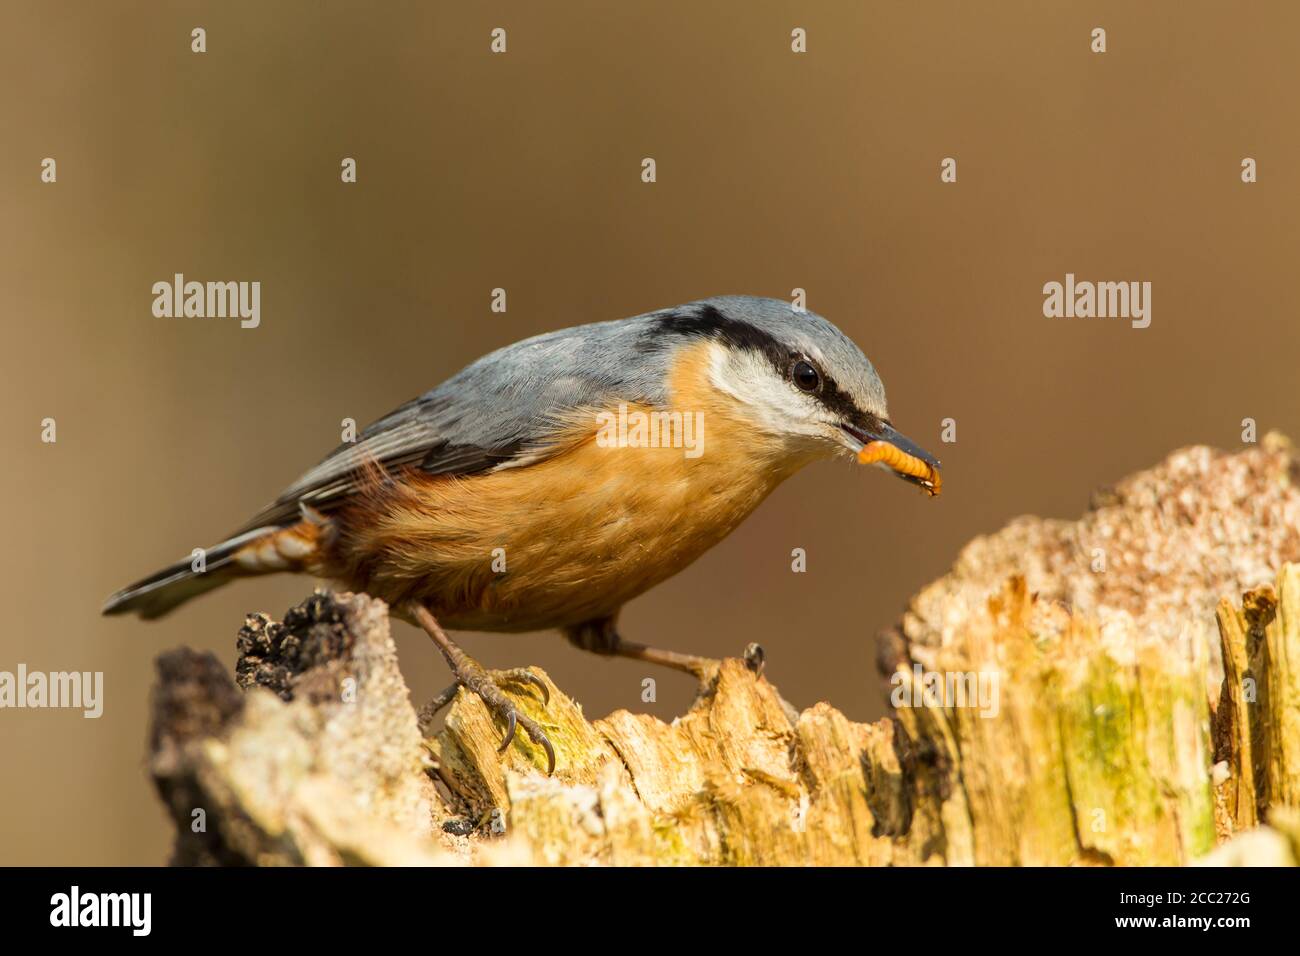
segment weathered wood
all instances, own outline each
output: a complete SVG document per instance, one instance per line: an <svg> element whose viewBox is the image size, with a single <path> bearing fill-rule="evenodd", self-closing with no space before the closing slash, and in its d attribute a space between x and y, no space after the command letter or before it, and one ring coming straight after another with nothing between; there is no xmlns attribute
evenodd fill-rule
<svg viewBox="0 0 1300 956"><path fill-rule="evenodd" d="M1223 802L1229 832L1248 828L1261 819L1269 819L1275 807L1300 807L1300 566L1288 565L1283 568L1276 587L1264 587L1246 593L1240 611L1225 601L1219 606L1218 619L1222 635L1225 678L1215 730L1221 757L1227 762L1229 774L1223 786L1225 794Z"/></svg>
<svg viewBox="0 0 1300 956"><path fill-rule="evenodd" d="M522 735L498 755L501 728L478 699L461 691L443 717L416 713L399 674L384 605L361 595L317 594L276 624L255 615L241 633L240 692L214 659L180 651L160 659L150 766L178 829L177 862L295 864L521 862L544 864L1114 865L1295 862L1300 827L1300 584L1300 499L1289 445L1272 437L1264 447L1229 456L1193 449L1121 484L1077 524L1023 519L966 549L952 574L919 594L898 628L882 636L882 665L896 705L894 716L869 724L850 721L826 702L795 714L768 680L739 660L727 660L687 713L671 723L623 710L593 721L541 671L552 701L524 690L516 698L556 744L557 772L546 778L541 752ZM970 700L937 693L945 675L973 692ZM1109 558L1097 572L1094 541Z"/></svg>

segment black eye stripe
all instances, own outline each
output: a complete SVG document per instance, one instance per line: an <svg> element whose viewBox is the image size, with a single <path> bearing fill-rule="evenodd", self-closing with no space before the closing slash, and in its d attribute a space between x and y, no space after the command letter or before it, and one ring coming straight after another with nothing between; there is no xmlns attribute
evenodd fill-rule
<svg viewBox="0 0 1300 956"><path fill-rule="evenodd" d="M705 305L693 310L672 310L658 320L645 342L646 350L661 348L665 337L695 337L714 338L736 348L745 349L766 357L778 375L787 375L791 372L790 362L804 357L798 353L793 353L769 334L748 323L727 317L712 305ZM834 379L822 369L818 369L820 386L813 394L828 409L845 420L867 428L875 427L877 420L874 416L858 408L849 394L840 389Z"/></svg>

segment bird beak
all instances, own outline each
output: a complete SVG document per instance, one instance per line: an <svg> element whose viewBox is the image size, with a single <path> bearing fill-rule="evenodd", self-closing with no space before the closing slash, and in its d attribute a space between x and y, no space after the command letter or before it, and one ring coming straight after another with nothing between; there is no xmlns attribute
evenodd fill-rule
<svg viewBox="0 0 1300 956"><path fill-rule="evenodd" d="M868 429L847 425L841 426L852 440L853 450L859 454L871 443L882 442L896 449L904 455L928 466L929 475L910 474L897 464L886 459L878 462L902 479L923 489L932 496L937 495L940 487L938 473L941 462L910 439L886 423L876 421Z"/></svg>

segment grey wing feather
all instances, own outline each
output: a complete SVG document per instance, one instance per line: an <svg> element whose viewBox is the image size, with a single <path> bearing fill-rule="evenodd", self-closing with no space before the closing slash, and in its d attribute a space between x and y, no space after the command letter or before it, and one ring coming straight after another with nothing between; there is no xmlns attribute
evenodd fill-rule
<svg viewBox="0 0 1300 956"><path fill-rule="evenodd" d="M544 460L567 416L586 408L603 408L619 401L657 403L663 400L668 359L647 329L664 313L650 313L636 318L569 328L518 342L481 358L439 386L365 428L354 443L343 444L284 491L277 500L247 524L247 528L296 522L303 505L325 512L356 491L357 469L369 459L387 468L416 464L429 474L467 475Z"/></svg>

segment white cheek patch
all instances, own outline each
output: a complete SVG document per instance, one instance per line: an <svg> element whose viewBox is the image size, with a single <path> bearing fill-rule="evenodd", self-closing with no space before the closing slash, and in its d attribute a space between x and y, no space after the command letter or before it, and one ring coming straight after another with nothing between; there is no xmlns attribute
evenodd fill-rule
<svg viewBox="0 0 1300 956"><path fill-rule="evenodd" d="M745 404L755 419L755 426L776 434L816 435L823 430L826 413L818 401L796 389L774 370L770 362L763 356L744 350L729 351L716 343L710 346L710 379L715 387Z"/></svg>

